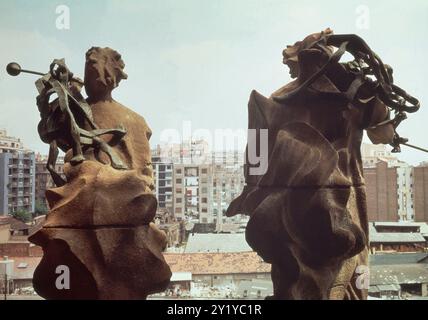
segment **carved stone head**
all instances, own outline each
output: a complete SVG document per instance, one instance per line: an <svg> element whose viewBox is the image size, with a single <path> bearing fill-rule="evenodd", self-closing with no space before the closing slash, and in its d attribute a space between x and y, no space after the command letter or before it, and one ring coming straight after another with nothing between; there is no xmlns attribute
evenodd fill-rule
<svg viewBox="0 0 428 320"><path fill-rule="evenodd" d="M127 75L123 70L125 66L120 54L116 51L107 47L105 48L93 47L86 52L85 76L85 80L84 78L86 92L89 98L100 98L105 96L109 96L112 90L117 87L122 79L127 79Z"/></svg>
<svg viewBox="0 0 428 320"><path fill-rule="evenodd" d="M286 49L283 50L283 63L287 65L290 69L290 77L294 78L298 77L299 73L299 61L298 57L300 52L309 48L310 48L313 43L321 38L324 34L332 34L333 32L329 27L323 31L318 33L314 33L306 37L301 41L296 42L294 45L287 45Z"/></svg>

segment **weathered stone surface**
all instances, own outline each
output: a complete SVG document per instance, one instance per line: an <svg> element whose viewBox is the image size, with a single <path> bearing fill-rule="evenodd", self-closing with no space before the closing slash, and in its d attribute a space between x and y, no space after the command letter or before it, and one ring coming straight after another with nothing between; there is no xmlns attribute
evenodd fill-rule
<svg viewBox="0 0 428 320"><path fill-rule="evenodd" d="M92 228L73 228L45 227L33 236L31 241L43 247L44 255L34 274L33 285L37 292L42 296L48 299L145 299L149 294L164 290L168 284L171 273L161 253L166 244L164 234L152 224L138 227L115 227L111 226ZM56 282L59 276L55 269L62 264L70 269L70 290L57 289Z"/></svg>
<svg viewBox="0 0 428 320"><path fill-rule="evenodd" d="M377 143L391 143L395 129L390 123L372 129L373 125L388 118L388 108L366 86L355 87L355 95L350 94L353 82L359 75L353 74L341 63L328 61L334 53L328 45L322 49L313 43L331 33L329 29L323 33L313 34L284 50L284 63L290 67L290 74L295 80L276 91L268 99L255 91L251 93L248 107L249 121L248 128L257 130L268 129L268 163L267 172L261 175L251 175L248 169L252 166L248 161L245 168L246 186L240 196L232 202L226 214L230 216L241 213L251 216L246 231L246 238L250 246L267 262L272 263L272 278L274 285L274 299L367 299L367 288L359 286L357 268L368 265L368 228L365 190L360 151L364 128L370 131L370 136ZM305 83L326 64L325 70L306 87Z"/></svg>
<svg viewBox="0 0 428 320"><path fill-rule="evenodd" d="M69 161L76 158L75 151L70 149L66 152L64 171L66 183L59 187L48 190L46 194L50 209L43 228L28 238L31 242L42 246L45 255L37 268L33 280L36 291L42 296L49 299L145 299L148 294L164 290L169 282L171 272L163 257L162 252L166 246L166 235L152 223L158 202L153 194L153 181L149 142L151 131L143 117L112 99L111 92L126 75L123 71L124 64L117 52L108 48L91 48L86 55L85 84L90 110L88 111L98 129L107 128L117 128L117 132L126 132L125 136L107 133L88 139L84 130L92 131L93 127L88 121L78 121L77 125L82 129L81 141L86 141L82 148L83 161ZM70 289L58 288L56 283L59 275L56 271L58 266L67 266L70 272Z"/></svg>

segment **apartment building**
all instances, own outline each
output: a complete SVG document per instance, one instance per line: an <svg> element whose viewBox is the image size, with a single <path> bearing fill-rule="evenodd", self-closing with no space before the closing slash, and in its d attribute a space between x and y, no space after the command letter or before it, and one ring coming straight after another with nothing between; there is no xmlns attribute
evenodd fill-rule
<svg viewBox="0 0 428 320"><path fill-rule="evenodd" d="M415 221L414 198L414 168L392 156L385 145L375 145L363 144L361 150L362 154L363 168L366 186L366 191L369 221L388 221L392 222L399 221Z"/></svg>
<svg viewBox="0 0 428 320"><path fill-rule="evenodd" d="M160 208L165 208L174 213L175 217L182 220L189 219L202 223L218 223L217 230L221 230L221 225L226 218L222 216L231 201L242 192L244 182L243 171L244 153L235 151L225 152L211 152L208 143L202 139L194 141L185 141L180 144L171 144L164 146L158 146L152 153L152 163L154 171L155 191Z"/></svg>
<svg viewBox="0 0 428 320"><path fill-rule="evenodd" d="M10 214L20 210L24 210L28 212L34 212L35 206L35 156L33 152L24 148L22 141L19 138L8 136L6 130L0 130L0 215Z"/></svg>
<svg viewBox="0 0 428 320"><path fill-rule="evenodd" d="M158 200L158 208L166 209L171 213L173 209L173 196L172 192L173 184L173 164L171 160L163 159L156 152L152 156L153 176L155 188L154 192Z"/></svg>
<svg viewBox="0 0 428 320"><path fill-rule="evenodd" d="M213 220L216 224L216 230L219 232L223 231L223 224L228 220L234 220L239 219L239 217L229 218L225 219L224 214L232 200L239 196L244 187L245 181L243 173L243 163L227 163L222 165L218 164L213 165L212 201L212 212Z"/></svg>
<svg viewBox="0 0 428 320"><path fill-rule="evenodd" d="M177 219L183 219L187 216L194 219L196 218L203 223L212 223L212 177L212 164L201 164L197 165L187 164L174 164L173 184L174 204L174 213Z"/></svg>
<svg viewBox="0 0 428 320"><path fill-rule="evenodd" d="M243 165L243 156L239 157L238 152L214 152L203 156L205 162L197 164L195 163L174 163L173 185L174 211L176 217L182 219L186 216L198 219L200 223L217 223L216 229L221 231L221 226L225 219L223 215L231 201L240 194L244 186Z"/></svg>
<svg viewBox="0 0 428 320"><path fill-rule="evenodd" d="M414 209L415 221L420 222L428 222L428 163L424 163L419 166L413 168L413 181L414 204Z"/></svg>
<svg viewBox="0 0 428 320"><path fill-rule="evenodd" d="M47 169L47 161L48 157L44 155L37 154L35 158L36 163L35 166L35 183L36 191L35 199L36 203L43 203L47 205L45 194L48 189L56 187L54 183L50 173ZM59 174L63 174L64 170L64 157L58 157L55 169Z"/></svg>
<svg viewBox="0 0 428 320"><path fill-rule="evenodd" d="M385 161L379 159L374 167L364 168L364 173L366 188L367 206L369 221L414 221L413 184L413 168L404 163L400 163L392 167Z"/></svg>

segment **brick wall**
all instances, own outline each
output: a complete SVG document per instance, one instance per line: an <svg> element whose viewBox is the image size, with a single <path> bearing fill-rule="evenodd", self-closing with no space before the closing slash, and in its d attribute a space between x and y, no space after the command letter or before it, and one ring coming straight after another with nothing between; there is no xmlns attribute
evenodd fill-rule
<svg viewBox="0 0 428 320"><path fill-rule="evenodd" d="M28 242L9 242L7 243L1 243L0 246L0 257L6 256L21 257L39 257L43 256L43 252L42 248L38 246L32 245Z"/></svg>
<svg viewBox="0 0 428 320"><path fill-rule="evenodd" d="M369 221L398 221L398 210L397 187L397 172L396 168L388 168L387 163L382 161L376 163L376 167L370 168L364 168L364 174L366 185L367 207Z"/></svg>
<svg viewBox="0 0 428 320"><path fill-rule="evenodd" d="M415 217L415 221L420 222L428 222L428 165L423 167L415 167L413 173L413 180L414 182L413 187L414 201Z"/></svg>

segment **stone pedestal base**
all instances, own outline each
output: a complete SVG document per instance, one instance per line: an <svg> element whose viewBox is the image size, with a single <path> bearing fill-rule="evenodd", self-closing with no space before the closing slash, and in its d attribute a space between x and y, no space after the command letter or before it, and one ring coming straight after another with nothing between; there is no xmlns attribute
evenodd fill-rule
<svg viewBox="0 0 428 320"><path fill-rule="evenodd" d="M33 284L36 291L42 296L48 299L145 299L148 294L165 290L168 284L171 273L161 253L166 243L164 233L157 229L153 224L136 227L98 227L90 229L64 228L44 228L30 237L30 241L42 247L45 254L34 274Z"/></svg>

